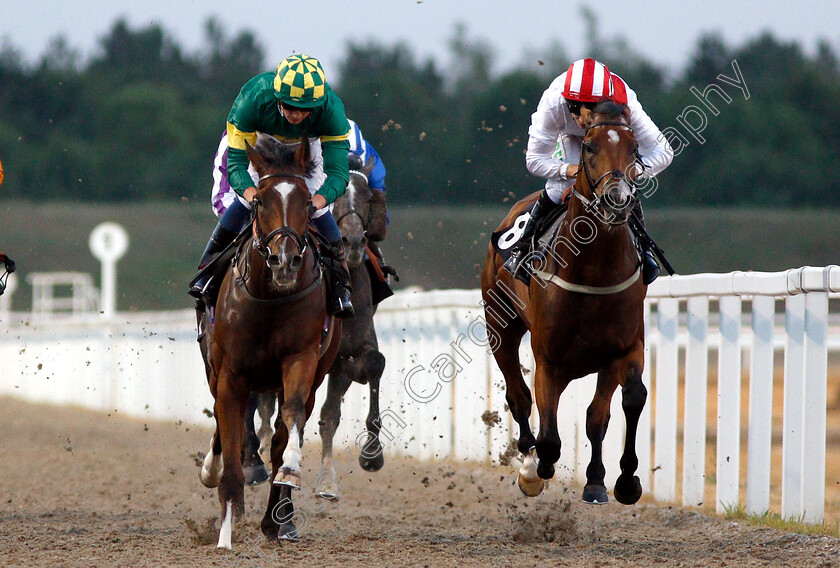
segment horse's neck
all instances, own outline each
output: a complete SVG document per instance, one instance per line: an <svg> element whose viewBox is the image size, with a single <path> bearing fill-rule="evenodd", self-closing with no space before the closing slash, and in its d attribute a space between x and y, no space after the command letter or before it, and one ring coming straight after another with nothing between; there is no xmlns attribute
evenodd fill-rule
<svg viewBox="0 0 840 568"><path fill-rule="evenodd" d="M604 221L599 211L588 211L585 203L575 196L570 197L568 212L552 245L555 258L560 258L565 262L558 262L555 271L565 271L569 273L592 272L620 269L624 263L629 267L637 262L633 240L627 224L612 225Z"/></svg>

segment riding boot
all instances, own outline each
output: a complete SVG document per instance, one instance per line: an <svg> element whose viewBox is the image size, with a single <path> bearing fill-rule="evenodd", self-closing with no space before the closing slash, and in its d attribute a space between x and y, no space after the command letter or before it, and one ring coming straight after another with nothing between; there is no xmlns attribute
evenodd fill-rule
<svg viewBox="0 0 840 568"><path fill-rule="evenodd" d="M522 261L527 255L529 251L530 245L540 221L545 217L559 205L552 201L544 190L530 212L530 216L523 230L521 237L513 247L511 254L503 267L517 279L528 285L530 284L531 274L529 270L519 270Z"/></svg>
<svg viewBox="0 0 840 568"><path fill-rule="evenodd" d="M333 265L336 278L336 283L333 290L332 297L328 299L328 313L340 319L346 319L354 316L354 309L351 300L351 293L350 274L342 241L338 240L330 244L332 249L329 254L334 261Z"/></svg>
<svg viewBox="0 0 840 568"><path fill-rule="evenodd" d="M236 237L237 233L222 227L221 223L217 223L200 259L198 270L200 271L208 265L218 253L224 250L233 240ZM200 300L204 299L208 296L210 280L212 280L210 272L202 275L193 282L188 292L192 296Z"/></svg>
<svg viewBox="0 0 840 568"><path fill-rule="evenodd" d="M389 282L389 276L393 275L395 280L400 280L395 269L386 265L378 242L369 240L367 245L370 252L376 259L369 259L365 262L370 277L372 297L372 304L378 304L394 294ZM374 263L379 264L379 271L374 267ZM380 277L380 273L384 276L384 280Z"/></svg>
<svg viewBox="0 0 840 568"><path fill-rule="evenodd" d="M368 247L375 256L382 271L386 276L393 276L394 280L398 282L400 279L395 268L386 264L385 260L378 241L372 240L368 240Z"/></svg>
<svg viewBox="0 0 840 568"><path fill-rule="evenodd" d="M639 244L639 248L642 256L642 275L644 284L649 285L657 278L661 271L660 267L649 247ZM641 226L645 229L645 221L640 201L637 202L633 212L638 219Z"/></svg>

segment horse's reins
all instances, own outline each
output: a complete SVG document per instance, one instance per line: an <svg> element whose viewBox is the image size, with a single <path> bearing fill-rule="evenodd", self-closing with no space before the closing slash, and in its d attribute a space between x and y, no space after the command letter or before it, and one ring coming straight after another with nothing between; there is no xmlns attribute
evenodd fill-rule
<svg viewBox="0 0 840 568"><path fill-rule="evenodd" d="M259 201L255 200L252 211L253 219L252 227L253 239L253 247L266 262L267 267L270 250L268 245L274 240L284 237L292 238L298 248L300 256L303 257L308 246L309 229L308 225L302 237L294 228L285 225L273 230L263 237L257 222ZM235 281L248 299L257 303L268 304L282 304L291 302L306 296L317 288L321 282L321 272L320 268L314 280L304 289L289 295L271 299L259 299L250 294L245 283L247 272L244 276L239 273L238 263L234 263ZM259 183L267 179L275 177L290 177L305 181L306 177L300 174L284 172L276 172L259 177Z"/></svg>

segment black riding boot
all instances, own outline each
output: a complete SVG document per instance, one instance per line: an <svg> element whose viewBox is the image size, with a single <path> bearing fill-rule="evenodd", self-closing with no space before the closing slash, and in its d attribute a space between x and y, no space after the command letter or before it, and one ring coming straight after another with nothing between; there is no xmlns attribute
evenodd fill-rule
<svg viewBox="0 0 840 568"><path fill-rule="evenodd" d="M530 217L527 222L520 238L514 246L510 256L503 267L507 270L517 279L528 285L530 284L531 275L530 270L520 270L520 266L529 251L530 245L540 221L545 217L559 205L552 201L544 190L531 210Z"/></svg>
<svg viewBox="0 0 840 568"><path fill-rule="evenodd" d="M226 229L217 223L201 257L198 269L200 270L207 266L219 252L223 251L233 240L238 233ZM188 293L192 296L198 299L205 297L212 276L208 273L203 275L192 283Z"/></svg>
<svg viewBox="0 0 840 568"><path fill-rule="evenodd" d="M644 284L649 285L657 278L661 271L660 267L649 247L639 246L642 258L642 275ZM644 216L640 201L637 202L633 212L638 219L642 227L645 228Z"/></svg>
<svg viewBox="0 0 840 568"><path fill-rule="evenodd" d="M354 316L354 310L351 300L351 291L349 267L348 267L342 241L338 240L330 244L332 251L325 251L331 260L336 279L335 285L327 305L328 313L340 319L346 319Z"/></svg>

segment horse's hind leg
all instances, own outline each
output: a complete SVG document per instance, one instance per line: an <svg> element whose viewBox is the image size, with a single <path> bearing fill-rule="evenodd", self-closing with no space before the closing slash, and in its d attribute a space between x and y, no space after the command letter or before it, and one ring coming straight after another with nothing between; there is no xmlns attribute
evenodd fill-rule
<svg viewBox="0 0 840 568"><path fill-rule="evenodd" d="M319 431L322 441L322 452L321 467L326 475L319 475L319 483L315 489L316 496L331 500L338 500L339 493L336 473L333 464L333 439L341 419L341 404L342 398L352 383L347 367L349 364L344 356L336 359L330 372L327 387L327 395L321 410L319 424Z"/></svg>
<svg viewBox="0 0 840 568"><path fill-rule="evenodd" d="M367 378L370 390L369 412L366 419L366 427L368 435L359 456L359 463L364 470L372 472L380 470L384 465L383 449L379 438L381 426L379 403L379 396L380 382L385 366L385 357L375 347L364 352L361 358L361 371Z"/></svg>
<svg viewBox="0 0 840 568"><path fill-rule="evenodd" d="M249 400L245 424L245 436L243 442L243 467L246 485L258 485L268 480L269 475L259 454L259 449L260 441L255 430L254 420L258 404L258 395L251 394Z"/></svg>
<svg viewBox="0 0 840 568"><path fill-rule="evenodd" d="M271 423L271 419L275 411L276 394L263 394L258 396L257 411L261 420L261 425L257 433L260 443L259 452L264 459L270 459L271 440L273 435L273 429Z"/></svg>
<svg viewBox="0 0 840 568"><path fill-rule="evenodd" d="M241 456L245 417L247 408L248 393L232 386L227 376L220 378L214 410L218 421L224 467L219 486L219 498L221 505L222 522L218 544L219 548L231 548L233 524L233 516L240 517L244 512L244 474L241 461Z"/></svg>
<svg viewBox="0 0 840 568"><path fill-rule="evenodd" d="M586 433L591 445L591 459L586 471L587 482L584 488L582 498L583 502L591 504L605 504L609 501L604 480L605 470L602 458L602 444L609 424L611 399L618 383L613 370L599 372L595 394L586 414Z"/></svg>
<svg viewBox="0 0 840 568"><path fill-rule="evenodd" d="M635 444L639 419L644 407L647 396L647 391L642 381L643 346L637 352L622 372L622 406L626 421L625 447L620 462L621 473L617 480L614 490L614 495L617 501L627 505L636 503L642 495L642 489L639 477L635 475L638 465L638 458L635 451Z"/></svg>

